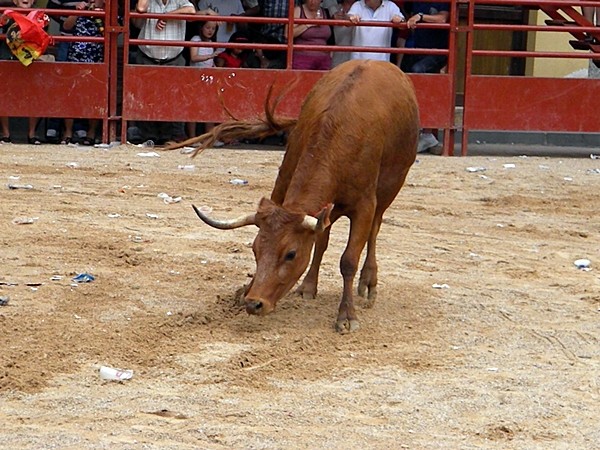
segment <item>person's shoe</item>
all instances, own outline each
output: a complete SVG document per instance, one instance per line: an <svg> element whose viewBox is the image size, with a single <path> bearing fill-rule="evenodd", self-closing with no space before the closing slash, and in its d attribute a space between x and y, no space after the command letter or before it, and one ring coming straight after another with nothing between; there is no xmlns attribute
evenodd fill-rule
<svg viewBox="0 0 600 450"><path fill-rule="evenodd" d="M419 140L417 149L417 153L422 153L427 151L430 149L439 145L439 141L434 137L432 133L421 133Z"/></svg>
<svg viewBox="0 0 600 450"><path fill-rule="evenodd" d="M141 144L145 141L138 127L132 126L127 129L127 141L133 145L137 145Z"/></svg>
<svg viewBox="0 0 600 450"><path fill-rule="evenodd" d="M4 136L0 137L0 143L3 144L7 144L12 143L11 137L9 136Z"/></svg>
<svg viewBox="0 0 600 450"><path fill-rule="evenodd" d="M61 141L59 136L57 130L52 129L48 129L46 133L46 142L52 144L59 144Z"/></svg>

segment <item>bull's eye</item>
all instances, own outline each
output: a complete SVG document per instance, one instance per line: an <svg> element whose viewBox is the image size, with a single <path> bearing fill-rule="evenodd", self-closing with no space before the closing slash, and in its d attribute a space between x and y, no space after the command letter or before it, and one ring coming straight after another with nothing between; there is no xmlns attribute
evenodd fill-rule
<svg viewBox="0 0 600 450"><path fill-rule="evenodd" d="M296 256L296 251L294 250L290 250L285 256L285 261L290 261L294 260Z"/></svg>

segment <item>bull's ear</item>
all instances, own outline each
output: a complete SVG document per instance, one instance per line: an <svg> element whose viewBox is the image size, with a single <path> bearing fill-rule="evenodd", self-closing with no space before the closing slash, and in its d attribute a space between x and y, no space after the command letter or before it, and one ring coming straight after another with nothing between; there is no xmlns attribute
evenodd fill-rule
<svg viewBox="0 0 600 450"><path fill-rule="evenodd" d="M333 203L330 203L322 209L317 216L318 223L317 221L316 231L321 232L331 225L330 216L332 210L334 206Z"/></svg>
<svg viewBox="0 0 600 450"><path fill-rule="evenodd" d="M262 213L267 213L271 210L276 206L274 202L266 197L262 197L260 201L259 202L257 212Z"/></svg>

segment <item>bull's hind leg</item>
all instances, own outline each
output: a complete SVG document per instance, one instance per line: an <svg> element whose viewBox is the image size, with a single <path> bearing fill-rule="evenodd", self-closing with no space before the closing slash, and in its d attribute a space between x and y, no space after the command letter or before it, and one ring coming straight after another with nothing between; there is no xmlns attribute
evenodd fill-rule
<svg viewBox="0 0 600 450"><path fill-rule="evenodd" d="M374 218L367 246L367 254L362 268L358 286L358 295L364 298L367 293L367 297L363 303L363 307L368 308L372 307L377 297L378 269L376 255L376 242L382 220L382 215L379 214Z"/></svg>
<svg viewBox="0 0 600 450"><path fill-rule="evenodd" d="M316 297L317 291L319 271L323 256L328 246L331 226L330 226L317 236L311 265L308 272L300 286L296 289L296 293L300 294L305 299L313 299Z"/></svg>

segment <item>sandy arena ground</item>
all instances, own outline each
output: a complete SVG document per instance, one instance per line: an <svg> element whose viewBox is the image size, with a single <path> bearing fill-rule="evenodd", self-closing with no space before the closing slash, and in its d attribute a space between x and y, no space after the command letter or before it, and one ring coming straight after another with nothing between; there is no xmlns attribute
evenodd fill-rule
<svg viewBox="0 0 600 450"><path fill-rule="evenodd" d="M194 160L175 151L152 158L136 155L148 150L125 145L108 150L53 146L4 145L0 147L0 296L10 299L0 310L0 448L5 449L504 449L596 449L600 447L600 172L600 158L481 156L458 158L421 155L401 193L388 212L379 239L380 286L378 299L373 309L359 309L362 329L351 335L337 335L333 328L341 290L338 262L347 236L347 220L336 224L323 266L318 299L307 302L290 294L280 302L274 314L264 318L250 317L235 304L235 293L255 270L251 248L255 227L218 232L196 219L190 204L213 206L214 213L227 218L253 211L261 196L269 196L283 152L258 150L209 150ZM133 379L123 382L101 381L98 371L101 365L133 370ZM95 275L95 282L76 284L71 279L82 271ZM589 258L592 271L577 270L574 260ZM157 194L183 198L167 205ZM230 184L233 178L249 180L247 187ZM33 189L8 189L8 184L31 185ZM468 172L467 167L484 167L484 172Z"/></svg>

